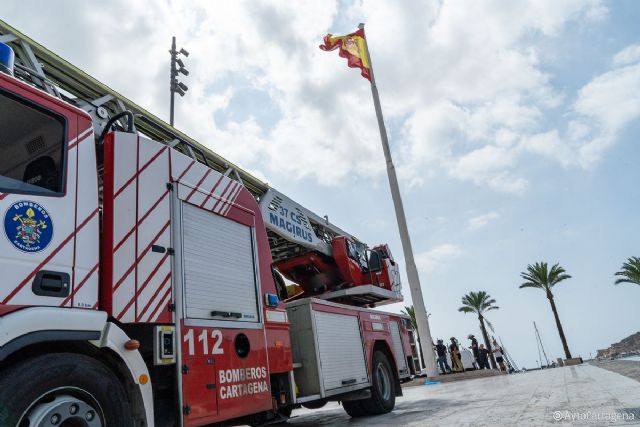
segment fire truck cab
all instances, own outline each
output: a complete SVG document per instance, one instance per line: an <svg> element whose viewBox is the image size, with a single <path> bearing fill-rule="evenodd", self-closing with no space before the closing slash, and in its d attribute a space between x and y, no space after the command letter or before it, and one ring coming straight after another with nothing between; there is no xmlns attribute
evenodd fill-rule
<svg viewBox="0 0 640 427"><path fill-rule="evenodd" d="M98 128L94 117L73 105L5 73L0 73L0 344L0 425L28 426L71 425L102 426L199 426L224 422L258 424L286 419L299 406L317 407L329 400L339 400L352 417L392 411L396 396L402 394L400 383L414 372L410 325L406 317L372 310L364 306L401 297L396 265L387 246L375 247L354 274L353 238L334 236L325 253L308 251L304 262L285 269L286 256L277 250L275 230L266 225L263 205L234 174L220 171L173 147L170 142L153 140L135 131L134 115L124 113ZM327 274L350 275L350 281L341 281L332 298L313 290L289 302L281 275L295 280L292 271L307 270L314 252L332 265ZM343 304L359 285L372 287L359 294L359 306ZM126 119L127 124L114 129L115 119ZM346 258L336 258L343 251Z"/></svg>

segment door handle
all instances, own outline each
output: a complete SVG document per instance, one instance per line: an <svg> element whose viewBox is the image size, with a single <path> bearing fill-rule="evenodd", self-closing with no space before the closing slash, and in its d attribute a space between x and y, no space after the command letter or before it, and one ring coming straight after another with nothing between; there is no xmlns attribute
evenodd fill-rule
<svg viewBox="0 0 640 427"><path fill-rule="evenodd" d="M62 298L69 296L70 290L70 276L68 273L44 270L40 270L36 275L33 281L32 288L33 293L40 296L45 296Z"/></svg>
<svg viewBox="0 0 640 427"><path fill-rule="evenodd" d="M239 319L242 318L242 313L234 312L213 311L211 313L212 318L213 317L218 317L216 316L227 318L235 318Z"/></svg>
<svg viewBox="0 0 640 427"><path fill-rule="evenodd" d="M169 255L174 255L174 249L169 247L160 246L160 245L153 244L151 247L151 251L157 253L165 253L165 252Z"/></svg>
<svg viewBox="0 0 640 427"><path fill-rule="evenodd" d="M165 253L167 249L164 247L159 245L153 244L151 247L152 252L161 253Z"/></svg>

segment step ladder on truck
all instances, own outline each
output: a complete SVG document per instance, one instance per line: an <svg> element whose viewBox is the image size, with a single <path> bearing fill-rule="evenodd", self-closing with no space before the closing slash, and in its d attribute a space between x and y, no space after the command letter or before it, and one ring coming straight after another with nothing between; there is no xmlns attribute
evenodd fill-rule
<svg viewBox="0 0 640 427"><path fill-rule="evenodd" d="M220 423L257 425L286 419L296 407L318 408L328 401L339 401L351 417L391 412L403 382L415 372L415 346L410 345L411 327L408 317L371 309L379 305L402 300L397 266L386 244L368 248L365 244L247 173L81 71L0 20L0 222L0 272L0 425L199 426ZM286 286L296 282L301 293L291 296Z"/></svg>

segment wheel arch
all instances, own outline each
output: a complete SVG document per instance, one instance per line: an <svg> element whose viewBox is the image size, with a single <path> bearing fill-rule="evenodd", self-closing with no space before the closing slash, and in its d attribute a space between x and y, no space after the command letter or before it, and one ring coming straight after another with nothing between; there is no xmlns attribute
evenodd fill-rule
<svg viewBox="0 0 640 427"><path fill-rule="evenodd" d="M16 311L0 318L0 372L23 360L44 354L67 353L71 352L88 356L102 363L121 381L130 400L137 422L136 427L141 426L154 427L152 388L148 371L140 353L136 350L124 350L124 343L130 339L117 325L107 321L106 313L86 310L64 309L49 307L35 307ZM140 378L146 374L146 383L141 385ZM46 325L47 329L42 331L42 325Z"/></svg>
<svg viewBox="0 0 640 427"><path fill-rule="evenodd" d="M82 354L100 362L116 376L123 386L129 398L136 421L135 426L153 426L153 423L148 423L142 394L138 386L134 382L126 364L116 352L109 348L100 348L85 340L71 340L69 335L61 334L57 336L49 335L52 339L39 341L22 346L14 351L5 358L0 365L0 372L7 369L18 363L31 358L48 354L71 353ZM62 341L56 340L62 337Z"/></svg>

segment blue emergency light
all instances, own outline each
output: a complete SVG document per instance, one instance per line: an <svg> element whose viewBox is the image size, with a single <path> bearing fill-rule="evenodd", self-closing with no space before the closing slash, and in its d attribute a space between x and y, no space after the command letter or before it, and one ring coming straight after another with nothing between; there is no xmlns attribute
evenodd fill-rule
<svg viewBox="0 0 640 427"><path fill-rule="evenodd" d="M277 295L269 293L265 293L265 301L267 306L270 307L275 307L278 305L279 299Z"/></svg>
<svg viewBox="0 0 640 427"><path fill-rule="evenodd" d="M0 42L0 71L13 76L14 62L14 53L12 49L6 44Z"/></svg>

